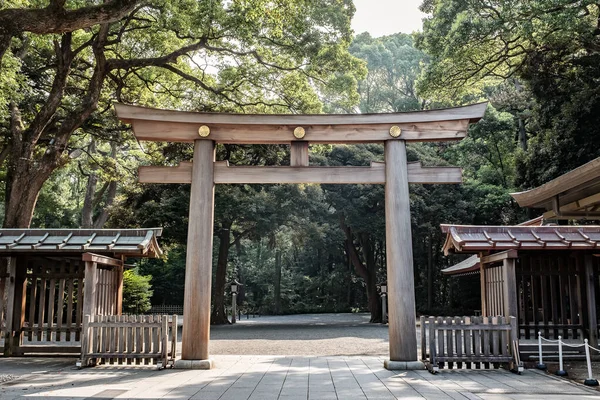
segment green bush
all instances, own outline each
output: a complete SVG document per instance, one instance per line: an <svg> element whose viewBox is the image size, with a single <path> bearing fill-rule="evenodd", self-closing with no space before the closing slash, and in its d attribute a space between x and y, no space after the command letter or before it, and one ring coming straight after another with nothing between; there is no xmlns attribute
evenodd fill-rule
<svg viewBox="0 0 600 400"><path fill-rule="evenodd" d="M150 310L151 306L150 300L154 291L150 290L152 286L150 282L152 275L139 275L137 268L124 271L123 280L123 311L126 313L133 313L137 314L144 313Z"/></svg>

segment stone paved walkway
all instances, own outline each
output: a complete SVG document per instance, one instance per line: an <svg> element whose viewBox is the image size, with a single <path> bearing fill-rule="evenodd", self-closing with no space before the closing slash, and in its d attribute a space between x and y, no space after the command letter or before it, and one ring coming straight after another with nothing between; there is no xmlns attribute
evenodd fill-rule
<svg viewBox="0 0 600 400"><path fill-rule="evenodd" d="M104 366L79 370L73 368L74 360L24 359L0 359L0 374L15 374L17 379L0 384L0 399L5 400L17 398L27 399L48 398L58 399L115 398L149 399L262 400L318 400L451 399L585 399L600 398L600 393L589 388L543 374L534 370L527 370L520 376L501 370L474 370L444 371L436 375L423 371L391 372L382 368L383 357L327 357L235 356L215 356L216 368L208 371L190 370L169 370L157 371L148 367L117 367Z"/></svg>

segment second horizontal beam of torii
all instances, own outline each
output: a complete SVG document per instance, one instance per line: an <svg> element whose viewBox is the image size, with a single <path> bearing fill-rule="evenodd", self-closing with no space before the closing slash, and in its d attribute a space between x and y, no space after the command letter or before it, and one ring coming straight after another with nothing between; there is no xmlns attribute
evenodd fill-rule
<svg viewBox="0 0 600 400"><path fill-rule="evenodd" d="M385 163L375 162L366 167L296 166L230 166L227 161L215 161L214 166L214 184L276 184L283 183L298 184L302 183L319 184L386 184ZM420 163L407 163L408 183L433 184L454 184L462 182L462 169L455 167L422 167ZM176 166L145 166L139 168L139 183L192 183L192 162L183 162Z"/></svg>

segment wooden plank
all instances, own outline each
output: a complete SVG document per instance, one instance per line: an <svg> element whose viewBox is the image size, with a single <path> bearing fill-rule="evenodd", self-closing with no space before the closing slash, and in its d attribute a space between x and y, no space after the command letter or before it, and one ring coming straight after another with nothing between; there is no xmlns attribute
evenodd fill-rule
<svg viewBox="0 0 600 400"><path fill-rule="evenodd" d="M135 355L143 355L144 351L143 344L143 329L142 327L138 327L137 329L136 327L136 338ZM142 322L146 321L144 316L138 316L138 321ZM140 360L138 357L136 360L136 364L138 365L140 364Z"/></svg>
<svg viewBox="0 0 600 400"><path fill-rule="evenodd" d="M46 304L45 302L46 298L46 279L40 279L40 292L39 296L38 315L38 323L37 340L39 341L43 340L43 329L45 316Z"/></svg>
<svg viewBox="0 0 600 400"><path fill-rule="evenodd" d="M184 311L185 318L183 327L182 346L182 360L207 360L209 355L211 296L212 258L206 256L212 252L214 209L214 163L215 151L213 142L197 140L194 146L193 179L191 187L188 232L188 242L186 260ZM416 336L415 338L415 352L416 350Z"/></svg>
<svg viewBox="0 0 600 400"><path fill-rule="evenodd" d="M309 165L309 141L295 141L291 142L290 149L290 166L295 167L299 167L303 166L305 167Z"/></svg>
<svg viewBox="0 0 600 400"><path fill-rule="evenodd" d="M430 316L428 319L428 324L429 336L428 340L429 346L429 359L432 365L436 365L436 359L438 355L436 344L436 333L435 324L436 326L435 318Z"/></svg>
<svg viewBox="0 0 600 400"><path fill-rule="evenodd" d="M446 320L446 325L451 326L455 329L446 330L446 339L447 355L450 357L454 356L454 330L456 330L456 326L454 326L452 317L447 317ZM448 368L453 370L453 364L454 363L450 362L448 364Z"/></svg>
<svg viewBox="0 0 600 400"><path fill-rule="evenodd" d="M439 361L443 357L447 357L444 344L445 338L443 332L440 328L444 325L444 321L442 317L438 317L436 322L437 338L436 357L436 361L440 369L444 368L444 363Z"/></svg>
<svg viewBox="0 0 600 400"><path fill-rule="evenodd" d="M64 298L65 294L65 289L66 279L62 278L63 279L59 279L58 288L58 293L57 300L58 298L57 307L57 327L58 331L56 336L58 341L62 341L63 339L62 329L63 325ZM63 259L60 263L60 274L64 273L65 269L65 262Z"/></svg>
<svg viewBox="0 0 600 400"><path fill-rule="evenodd" d="M462 356L464 355L463 344L463 331L464 333L462 322L462 318L458 316L457 316L453 319L455 320L455 324L457 328L455 331L456 343L456 355L458 356ZM462 362L459 362L457 366L458 369L462 369Z"/></svg>
<svg viewBox="0 0 600 400"><path fill-rule="evenodd" d="M67 295L67 306L66 323L67 329L65 337L67 341L71 341L71 330L73 323L73 310L74 290L74 278L69 278L67 281L67 285L68 287L66 295ZM71 262L68 263L68 269L71 275L75 274L76 270ZM79 285L81 285L82 280L79 280ZM78 290L82 289L79 286Z"/></svg>
<svg viewBox="0 0 600 400"><path fill-rule="evenodd" d="M578 323L581 327L580 337L584 335L584 323L583 319L584 315L583 306L583 293L585 289L583 282L581 278L585 273L585 267L583 257L580 253L577 258L577 262L575 266L575 283L576 287L575 291L577 298L577 309Z"/></svg>
<svg viewBox="0 0 600 400"><path fill-rule="evenodd" d="M80 328L82 324L82 320L84 311L84 295L85 287L84 280L80 278L78 281L77 299L75 320L75 324L76 328ZM78 274L83 275L85 274L85 264L81 262L77 262L76 267L78 271ZM77 342L80 338L80 334L79 331L76 331L75 335L75 339Z"/></svg>
<svg viewBox="0 0 600 400"><path fill-rule="evenodd" d="M35 324L35 317L37 293L38 280L35 275L30 278L31 285L30 283L29 309L29 325L32 329ZM29 341L33 341L33 328L27 335ZM35 272L36 268L35 265L32 267Z"/></svg>
<svg viewBox="0 0 600 400"><path fill-rule="evenodd" d="M82 253L82 261L87 262L94 262L98 264L108 265L118 267L123 267L123 261L119 259L114 258L103 255L100 255L92 253Z"/></svg>
<svg viewBox="0 0 600 400"><path fill-rule="evenodd" d="M463 329L465 329L464 333L465 345L465 356L468 357L472 356L473 352L473 338L474 332L466 329L464 328L470 327L471 323L471 318L469 317L465 317L464 320L464 324ZM467 368L471 368L472 366L471 364L467 364Z"/></svg>
<svg viewBox="0 0 600 400"><path fill-rule="evenodd" d="M502 261L508 259L515 259L519 257L517 250L512 249L496 253L486 256L480 256L480 264L488 264Z"/></svg>
<svg viewBox="0 0 600 400"><path fill-rule="evenodd" d="M283 183L298 184L303 183L326 184L385 184L385 163L374 163L368 167L355 167L283 166L230 166L225 162L215 162L214 169L214 184L274 184ZM455 167L423 167L418 163L410 163L408 169L408 183L435 184L451 184L462 183L462 169ZM138 168L138 179L140 183L191 183L192 164L183 162L178 167L152 166L143 166Z"/></svg>
<svg viewBox="0 0 600 400"><path fill-rule="evenodd" d="M163 364L163 367L166 367L168 362L168 345L169 347L168 338L168 316L163 314L162 319L162 327L161 331L162 349L161 356Z"/></svg>
<svg viewBox="0 0 600 400"><path fill-rule="evenodd" d="M500 343L499 332L496 330L489 330L490 333L488 335L491 333L491 341L492 343L491 352L493 356L497 356L501 354L500 351ZM503 318L502 316L498 317L496 316L491 318L492 327L493 326L497 326L499 323L499 318Z"/></svg>
<svg viewBox="0 0 600 400"><path fill-rule="evenodd" d="M385 148L385 176L386 180L385 191L386 239L386 254L389 309L389 333L390 361L417 361L415 293L410 210L409 185L406 165L407 163L405 142L401 141L386 141Z"/></svg>
<svg viewBox="0 0 600 400"><path fill-rule="evenodd" d="M49 288L48 311L48 321L46 339L48 341L53 341L54 337L52 329L54 325L55 296L56 294L56 280L52 278L49 282Z"/></svg>

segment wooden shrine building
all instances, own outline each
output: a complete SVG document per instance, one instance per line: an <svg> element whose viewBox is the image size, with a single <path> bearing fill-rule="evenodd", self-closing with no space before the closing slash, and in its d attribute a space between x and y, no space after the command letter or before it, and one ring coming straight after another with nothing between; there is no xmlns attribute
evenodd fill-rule
<svg viewBox="0 0 600 400"><path fill-rule="evenodd" d="M29 353L79 353L81 349L80 339L83 315L122 315L123 273L126 259L141 257L159 257L162 253L156 239L161 235L161 229L0 229L0 257L4 261L0 266L0 345L6 355L23 355Z"/></svg>
<svg viewBox="0 0 600 400"><path fill-rule="evenodd" d="M479 273L481 286L481 307L483 315L509 315L518 317L521 339L531 339L536 337L539 330L548 338L580 339L588 338L593 346L598 346L598 294L600 290L600 225L572 225L542 224L550 220L569 220L576 223L600 220L600 157L539 187L512 195L521 206L540 210L544 215L533 222L515 226L477 226L441 225L446 238L443 250L447 253L475 254L460 263L444 270L445 274L459 276Z"/></svg>
<svg viewBox="0 0 600 400"><path fill-rule="evenodd" d="M138 140L194 143L193 162L182 163L177 167L149 166L139 168L139 181L147 183L191 183L182 340L182 358L175 363L178 368L212 368L209 349L214 193L214 184L253 183L385 184L386 250L389 308L390 359L385 362L386 367L392 369L424 368L417 358L416 320L409 194L409 183L462 183L461 168L441 167L422 167L419 163L407 164L405 143L425 141L455 141L464 138L469 125L483 117L487 103L482 103L463 107L415 112L382 114L312 115L259 115L185 112L155 109L117 104L116 109L118 117L131 125ZM309 166L309 147L310 143L329 144L383 143L385 147L385 163L375 162L365 167L327 167ZM257 167L228 165L228 160L215 161L215 145L221 143L244 144L286 144L290 146L290 166Z"/></svg>

